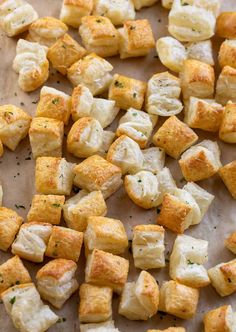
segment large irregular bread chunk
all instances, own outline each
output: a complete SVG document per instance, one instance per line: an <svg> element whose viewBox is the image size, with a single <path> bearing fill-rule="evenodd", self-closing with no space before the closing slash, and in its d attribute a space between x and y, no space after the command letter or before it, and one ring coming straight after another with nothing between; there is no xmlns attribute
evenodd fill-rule
<svg viewBox="0 0 236 332"><path fill-rule="evenodd" d="M30 4L23 0L2 0L0 4L0 24L1 28L5 31L8 36L11 37L15 36L27 30L30 24L38 18L38 14Z"/></svg>
<svg viewBox="0 0 236 332"><path fill-rule="evenodd" d="M214 34L215 27L216 21L215 12L209 10L208 6L208 1L203 0L199 6L195 5L197 1L188 1L174 0L171 10L169 14L169 22L168 29L171 35L177 39L181 41L200 41L205 40L211 38Z"/></svg>
<svg viewBox="0 0 236 332"><path fill-rule="evenodd" d="M5 308L7 312L11 318L16 329L23 332L44 332L57 322L59 317L46 305L44 305L36 288L33 283L28 283L21 285L16 285L12 287L7 290L2 294L2 298Z"/></svg>
<svg viewBox="0 0 236 332"><path fill-rule="evenodd" d="M147 87L146 104L146 110L149 114L156 115L165 116L169 116L177 114L181 112L183 108L181 101L179 100L181 92L180 82L179 78L172 75L167 72L162 72L164 73L159 73L152 76L148 83Z"/></svg>
<svg viewBox="0 0 236 332"><path fill-rule="evenodd" d="M134 234L132 244L132 249L135 267L143 270L160 268L165 266L165 258L164 253L165 249L164 240L164 235L165 231L163 227L156 225L148 224L150 225L138 225L134 227Z"/></svg>
<svg viewBox="0 0 236 332"><path fill-rule="evenodd" d="M175 280L181 283L191 287L198 288L207 286L210 282L207 272L203 265L208 259L208 242L204 240L194 238L190 236L184 235L178 235L174 243L173 249L170 258L170 277Z"/></svg>
<svg viewBox="0 0 236 332"><path fill-rule="evenodd" d="M136 282L130 282L126 283L122 293L121 300L119 306L119 314L120 314L131 320L146 320L156 314L158 309L159 299L159 288L157 283L153 276L146 271L142 271L139 276Z"/></svg>
<svg viewBox="0 0 236 332"><path fill-rule="evenodd" d="M78 288L78 283L75 277L75 273L77 266L75 262L68 260L59 258L49 262L45 265L37 272L36 276L37 284L37 288L39 292L43 299L48 301L56 308L60 309L63 305Z"/></svg>

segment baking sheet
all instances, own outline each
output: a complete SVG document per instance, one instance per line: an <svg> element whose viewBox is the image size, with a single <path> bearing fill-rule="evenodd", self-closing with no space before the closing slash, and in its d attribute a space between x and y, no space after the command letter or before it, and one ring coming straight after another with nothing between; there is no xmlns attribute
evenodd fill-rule
<svg viewBox="0 0 236 332"><path fill-rule="evenodd" d="M218 176L215 176L198 184L216 196L207 214L199 225L191 228L184 233L194 237L209 240L209 262L206 264L207 268L236 257L224 247L224 240L227 235L236 229L236 204ZM17 210L22 217L26 217L35 190L34 185L34 169L35 163L33 159L29 160L30 154L30 147L27 137L18 147L15 152L10 152L5 149L4 155L0 160L0 178L2 182L4 194L3 205L10 208L15 209L15 204L24 205L25 209ZM210 287L202 288L197 314L192 320L186 321L167 315L158 314L146 322L136 322L130 321L117 314L119 299L115 294L113 302L113 317L116 322L116 326L123 332L135 331L144 332L149 328L165 328L171 326L184 326L190 332L198 332L203 331L202 319L205 312L213 308L226 304L231 304L236 312L235 295L222 298ZM40 89L28 94L21 91L17 84L18 75L12 69L12 62L15 55L16 39L6 37L4 33L0 30L0 104L6 104L11 103L22 108L33 116L36 109ZM122 187L118 192L107 200L108 208L107 216L122 220L128 233L129 239L132 239L132 226L139 224L156 222L157 213L155 209L147 211L135 206L130 200ZM108 59L114 66L114 71L128 76L143 80L147 80L155 73L166 70L155 56L154 48L149 57L121 60L117 57ZM70 332L79 331L78 310L78 292L67 301L62 310L53 310L61 317L67 318L65 322L54 325L49 331L53 332L66 331ZM143 9L137 14L137 18L146 18L150 20L156 39L168 35L167 28L167 19L168 11L162 8L160 3L150 8ZM55 0L29 0L41 17L46 16L59 17L61 1ZM46 84L70 94L72 91L72 87L67 79L52 70L50 77ZM235 145L226 144L219 141L222 156L221 160L224 165L236 158L236 152ZM0 332L10 332L16 331L2 304L0 304ZM180 188L184 185L178 163L171 158L167 157L166 164L170 169ZM165 269L157 270L149 270L161 285L162 280L168 280L168 263ZM175 236L172 232L166 231L166 250L165 254L168 261ZM130 259L130 267L129 280L136 279L140 271L134 268L131 253L127 250L126 257ZM80 283L84 281L84 259L83 254L78 264L78 279ZM236 0L223 0L222 10L236 10ZM32 278L42 265L24 261L25 266L29 269ZM201 140L207 138L217 141L217 135L195 130ZM12 255L7 253L0 252L0 263L4 262ZM221 40L214 39L215 55L217 54ZM70 34L79 40L77 30L71 30ZM64 154L68 160L79 162L70 156L65 152ZM164 120L160 119L157 128Z"/></svg>

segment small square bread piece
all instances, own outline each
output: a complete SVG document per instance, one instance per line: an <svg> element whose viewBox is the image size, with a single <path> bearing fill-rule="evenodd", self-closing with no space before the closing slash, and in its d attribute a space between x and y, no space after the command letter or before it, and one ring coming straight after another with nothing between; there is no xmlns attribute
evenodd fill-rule
<svg viewBox="0 0 236 332"><path fill-rule="evenodd" d="M146 91L146 83L142 81L134 79L124 76L117 74L115 74L109 88L109 99L115 100L116 106L122 109L126 110L130 108L134 108L140 110L143 104Z"/></svg>
<svg viewBox="0 0 236 332"><path fill-rule="evenodd" d="M82 117L73 124L67 136L67 150L75 156L79 158L86 158L95 154L98 152L102 145L103 139L103 129L98 120L91 117Z"/></svg>
<svg viewBox="0 0 236 332"><path fill-rule="evenodd" d="M30 92L35 90L44 84L44 82L48 79L49 73L49 62L46 57L47 53L47 47L43 46L38 43L30 42L23 39L19 39L17 43L16 50L16 55L13 62L13 68L15 72L19 74L18 80L18 84L21 89L26 92Z"/></svg>
<svg viewBox="0 0 236 332"><path fill-rule="evenodd" d="M49 223L55 225L59 225L61 220L61 214L62 210L65 200L65 196L61 195L34 195L32 201L30 209L27 216L27 220L28 222L37 221L35 222Z"/></svg>
<svg viewBox="0 0 236 332"><path fill-rule="evenodd" d="M135 57L144 56L148 55L151 49L155 47L155 42L151 26L147 19L138 20L131 20L125 21L122 28L118 29L119 35L119 46L120 58L123 59L131 57Z"/></svg>
<svg viewBox="0 0 236 332"><path fill-rule="evenodd" d="M145 209L150 209L156 207L160 205L162 201L162 194L161 194L157 177L152 173L148 171L140 171L133 175L125 175L124 186L127 194L132 201L137 205Z"/></svg>
<svg viewBox="0 0 236 332"><path fill-rule="evenodd" d="M176 189L173 194L168 193L164 195L162 206L159 216L157 218L157 223L165 227L178 234L181 234L192 225L199 224L202 218L201 210L200 210L199 206L196 201L190 193L183 189Z"/></svg>
<svg viewBox="0 0 236 332"><path fill-rule="evenodd" d="M80 287L79 294L80 298L79 307L79 319L81 323L97 323L101 322L106 321L112 318L112 294L113 292L111 288L107 287L101 287L84 283Z"/></svg>
<svg viewBox="0 0 236 332"><path fill-rule="evenodd" d="M225 105L230 101L234 103L236 103L236 69L229 66L225 66L222 70L216 84L216 95L215 97L217 102L223 105Z"/></svg>
<svg viewBox="0 0 236 332"><path fill-rule="evenodd" d="M224 183L234 199L236 199L236 160L235 160L230 163L224 166L219 170L219 174Z"/></svg>
<svg viewBox="0 0 236 332"><path fill-rule="evenodd" d="M75 274L77 268L77 264L73 261L60 258L50 261L41 268L36 274L37 288L40 294L43 299L49 302L59 310L63 305L77 289L78 289L79 285L76 279Z"/></svg>
<svg viewBox="0 0 236 332"><path fill-rule="evenodd" d="M186 181L190 181L194 182L209 178L218 172L221 166L220 155L220 151L219 147L217 143L209 140L205 140L200 143L192 147L185 152L184 152L179 161L179 164L183 175Z"/></svg>
<svg viewBox="0 0 236 332"><path fill-rule="evenodd" d="M236 40L225 40L221 45L218 58L220 66L222 67L227 66L229 66L236 69Z"/></svg>
<svg viewBox="0 0 236 332"><path fill-rule="evenodd" d="M16 329L23 332L32 332L30 331L38 332L42 332L47 330L58 321L59 317L51 310L49 306L44 305L36 288L33 283L26 283L22 285L16 285L12 287L5 291L2 295L2 300L4 304L5 308L7 312L11 318Z"/></svg>
<svg viewBox="0 0 236 332"><path fill-rule="evenodd" d="M74 63L68 70L67 73L68 78L74 86L81 84L85 85L91 92L94 96L102 93L108 90L108 88L112 80L112 75L109 73L112 71L113 67L109 62L95 54L96 53L92 53Z"/></svg>
<svg viewBox="0 0 236 332"><path fill-rule="evenodd" d="M221 123L219 131L219 135L220 139L227 143L236 143L236 103L234 104L230 102L226 105L223 115L223 119Z"/></svg>
<svg viewBox="0 0 236 332"><path fill-rule="evenodd" d="M187 183L182 189L186 191L190 194L191 194L194 199L198 205L200 210L201 216L201 218L203 218L211 204L215 197L215 196L211 194L205 190L195 183L193 182L187 182Z"/></svg>
<svg viewBox="0 0 236 332"><path fill-rule="evenodd" d="M6 261L2 264L0 266L0 294L6 290L14 285L24 284L27 283L31 282L31 278L27 270L24 266L21 260L18 256L14 256Z"/></svg>
<svg viewBox="0 0 236 332"><path fill-rule="evenodd" d="M121 296L121 300L119 306L119 314L120 314L131 320L146 320L156 314L158 309L159 299L159 288L157 283L153 276L146 271L142 271L139 276L136 282L130 282L126 283Z"/></svg>
<svg viewBox="0 0 236 332"><path fill-rule="evenodd" d="M206 41L192 42L185 44L185 46L187 54L188 59L194 59L199 61L204 62L212 66L214 66L215 62L214 61L213 54L212 41L210 40L204 40Z"/></svg>
<svg viewBox="0 0 236 332"><path fill-rule="evenodd" d="M216 34L221 37L227 39L236 39L236 31L235 26L236 16L236 12L234 11L229 11L227 12L222 12L217 18L216 30Z"/></svg>
<svg viewBox="0 0 236 332"><path fill-rule="evenodd" d="M11 245L23 221L23 218L19 216L16 212L10 209L4 207L0 207L0 250L7 251L8 249Z"/></svg>
<svg viewBox="0 0 236 332"><path fill-rule="evenodd" d="M23 139L27 136L31 121L31 117L25 112L21 109L13 105L9 104L10 105L0 105L0 138L3 145L7 146L10 150L14 151L22 139Z"/></svg>
<svg viewBox="0 0 236 332"><path fill-rule="evenodd" d="M137 110L133 108L127 110L126 114L121 117L119 121L119 125L116 131L116 136L126 135L138 143L141 148L145 148L151 136L153 129L157 122L158 117L154 115L150 115L145 112Z"/></svg>
<svg viewBox="0 0 236 332"><path fill-rule="evenodd" d="M68 31L68 28L63 22L56 18L47 16L48 17L43 17L38 19L30 25L29 30L29 34L26 38L30 41L37 42L48 47L52 46L54 43Z"/></svg>
<svg viewBox="0 0 236 332"><path fill-rule="evenodd" d="M208 312L204 315L204 324L205 332L230 332L235 330L236 325L235 318L235 314L232 309L231 305L225 305L212 310Z"/></svg>
<svg viewBox="0 0 236 332"><path fill-rule="evenodd" d="M80 190L79 193L67 200L63 206L63 210L64 218L68 227L75 230L82 232L86 231L88 219L91 216L102 216L106 215L107 211L107 207L101 191L95 191L89 192L85 190Z"/></svg>
<svg viewBox="0 0 236 332"><path fill-rule="evenodd" d="M208 276L207 271L204 267L203 264L207 262L208 258L208 242L204 240L194 238L190 236L184 235L178 235L174 243L173 249L170 258L170 277L175 280L185 285L196 288L204 287L210 284L210 280Z"/></svg>
<svg viewBox="0 0 236 332"><path fill-rule="evenodd" d="M36 159L35 177L35 181L36 191L41 194L67 195L70 195L73 183L74 173L73 175L74 164L67 162L65 158L47 157L40 157Z"/></svg>
<svg viewBox="0 0 236 332"><path fill-rule="evenodd" d="M16 238L12 245L12 253L30 261L39 263L43 261L48 241L52 231L52 225L47 223L29 222L31 223L26 223L22 225Z"/></svg>
<svg viewBox="0 0 236 332"><path fill-rule="evenodd" d="M79 33L82 39L83 44L88 52L93 52L102 57L109 57L118 54L119 41L119 37L118 33L116 29L110 20L110 19L104 16L96 16L92 15L90 16L84 16L81 20L81 25L79 29Z"/></svg>
<svg viewBox="0 0 236 332"><path fill-rule="evenodd" d="M112 253L116 255L120 255L124 253L125 250L128 246L128 240L126 232L123 224L120 220L109 218L96 216L88 217L88 225L84 234L85 251L86 255L91 254L94 249L98 249Z"/></svg>
<svg viewBox="0 0 236 332"><path fill-rule="evenodd" d="M134 232L132 244L132 249L135 267L143 270L160 268L165 266L165 258L164 253L165 249L164 242L164 235L165 231L162 226L154 225L139 225L135 226L133 230Z"/></svg>
<svg viewBox="0 0 236 332"><path fill-rule="evenodd" d="M164 330L158 330L160 329L156 330L147 330L147 332L186 332L185 328L179 327L171 327L169 328L168 328Z"/></svg>
<svg viewBox="0 0 236 332"><path fill-rule="evenodd" d="M183 69L180 73L180 81L184 100L188 100L190 97L205 98L212 98L214 93L215 76L213 67L206 63L196 60L190 59L184 61Z"/></svg>
<svg viewBox="0 0 236 332"><path fill-rule="evenodd" d="M113 1L107 0L95 0L93 12L94 15L98 15L108 17L114 25L121 25L126 21L135 19L135 12L134 5L132 0L111 0Z"/></svg>
<svg viewBox="0 0 236 332"><path fill-rule="evenodd" d="M173 1L175 0L161 0L162 4L163 7L167 9L171 9L173 4ZM153 331L155 331L154 329ZM148 332L150 332L149 330Z"/></svg>
<svg viewBox="0 0 236 332"><path fill-rule="evenodd" d="M130 174L134 174L141 170L143 164L144 158L141 150L138 144L132 139L125 135L122 135L117 139L113 142L108 151L107 156L107 160L121 169L123 175L128 173Z"/></svg>
<svg viewBox="0 0 236 332"><path fill-rule="evenodd" d="M212 268L208 270L208 274L210 278L212 286L213 286L219 295L223 297L226 296L230 295L236 292L236 259L235 259L225 263L221 263Z"/></svg>
<svg viewBox="0 0 236 332"><path fill-rule="evenodd" d="M115 101L99 98L93 98L92 94L88 88L82 85L78 85L78 86L74 88L72 95L72 107L71 112L73 121L76 121L83 117L92 117L98 120L103 128L107 127L112 123L119 111L119 108L115 106Z"/></svg>
<svg viewBox="0 0 236 332"><path fill-rule="evenodd" d="M63 1L60 14L60 20L62 21L66 24L73 27L73 28L77 28L79 27L81 23L81 19L83 16L90 15L92 11L93 7L93 0L63 0Z"/></svg>
<svg viewBox="0 0 236 332"><path fill-rule="evenodd" d="M115 329L114 321L110 320L102 323L81 324L80 327L80 331L83 332L99 332L103 331L108 332L120 332L116 327Z"/></svg>
<svg viewBox="0 0 236 332"><path fill-rule="evenodd" d="M139 10L144 7L149 7L155 4L158 0L133 0L134 4L136 10Z"/></svg>
<svg viewBox="0 0 236 332"><path fill-rule="evenodd" d="M30 4L23 0L2 0L0 4L0 22L1 27L6 33L8 37L12 37L17 35L27 30L30 24L38 18L38 14Z"/></svg>
<svg viewBox="0 0 236 332"><path fill-rule="evenodd" d="M35 159L42 156L61 157L62 155L62 148L64 133L64 125L62 121L56 120L51 118L41 117L37 117L32 120L29 130L29 136L32 153Z"/></svg>
<svg viewBox="0 0 236 332"><path fill-rule="evenodd" d="M183 285L173 280L168 281L164 281L161 287L160 291L159 306L159 310L175 316L184 319L191 319L196 313L199 297L199 291L198 289Z"/></svg>
<svg viewBox="0 0 236 332"><path fill-rule="evenodd" d="M168 72L164 72L162 73L154 74L148 82L146 100L146 110L149 114L156 115L165 116L169 116L177 114L181 112L183 108L182 102L179 100L181 92L180 79L172 75Z"/></svg>
<svg viewBox="0 0 236 332"><path fill-rule="evenodd" d="M105 199L110 196L119 189L122 184L121 175L122 177L121 169L115 165L101 157L97 155L89 157L76 166L73 171L75 176L74 180L74 184L78 187L86 190L90 192L100 190L102 193Z"/></svg>
<svg viewBox="0 0 236 332"><path fill-rule="evenodd" d="M184 45L180 43L177 39L176 39L172 37L168 36L166 37L162 37L156 41L156 50L160 60L162 64L168 68L169 69L177 73L178 73L182 70L184 63L184 62L187 58L187 53Z"/></svg>
<svg viewBox="0 0 236 332"><path fill-rule="evenodd" d="M187 6L186 3L179 0L174 0L172 7L169 14L169 21L168 30L171 35L180 41L186 41L184 42L192 41L194 42L209 39L214 35L216 20L216 13L210 10L209 5L205 6L203 5L203 1L201 1L201 5L196 5L194 1L187 1Z"/></svg>
<svg viewBox="0 0 236 332"><path fill-rule="evenodd" d="M40 94L40 98L39 102L37 106L36 115L36 117L43 117L55 119L61 121L66 125L67 125L69 120L71 108L71 97L63 92L56 89L49 87L45 86L41 89Z"/></svg>
<svg viewBox="0 0 236 332"><path fill-rule="evenodd" d="M88 256L86 264L85 273L85 279L86 283L91 283L96 285L108 287L112 288L114 292L120 294L127 280L128 273L129 269L129 261L122 257L106 252L102 251L103 250L94 249L91 255Z"/></svg>
<svg viewBox="0 0 236 332"><path fill-rule="evenodd" d="M159 172L157 176L153 174L149 171L141 171L133 175L126 175L124 183L125 189L130 199L136 204L144 209L148 209L159 206L162 203L164 194L168 192L171 193L177 188L172 177L168 169L165 168Z"/></svg>
<svg viewBox="0 0 236 332"><path fill-rule="evenodd" d="M83 242L83 233L70 229L64 227L54 226L51 233L47 246L45 254L46 256L54 258L62 258L78 262L80 255L81 249Z"/></svg>
<svg viewBox="0 0 236 332"><path fill-rule="evenodd" d="M229 235L225 241L225 245L229 250L235 254L236 254L236 232L233 232L233 233Z"/></svg>
<svg viewBox="0 0 236 332"><path fill-rule="evenodd" d="M56 41L49 49L47 55L47 57L52 65L53 68L59 71L62 75L66 75L67 73L67 69L71 66L77 61L81 59L86 53L86 50L75 40L68 34L64 34L64 36L63 36Z"/></svg>
<svg viewBox="0 0 236 332"><path fill-rule="evenodd" d="M178 159L180 155L198 140L197 134L184 123L179 120L176 116L172 116L167 119L164 123L157 131L153 137L153 143L157 146L163 148L167 154L176 159Z"/></svg>
<svg viewBox="0 0 236 332"><path fill-rule="evenodd" d="M160 172L164 168L165 160L165 150L157 147L151 147L144 150L142 150L143 157L144 159L142 169L143 170L151 172L154 174L156 174Z"/></svg>
<svg viewBox="0 0 236 332"><path fill-rule="evenodd" d="M185 116L184 121L189 127L194 128L200 129L211 132L216 132L219 130L221 122L223 117L224 107L216 102L212 99L201 99L193 97L190 97L189 101L185 106Z"/></svg>

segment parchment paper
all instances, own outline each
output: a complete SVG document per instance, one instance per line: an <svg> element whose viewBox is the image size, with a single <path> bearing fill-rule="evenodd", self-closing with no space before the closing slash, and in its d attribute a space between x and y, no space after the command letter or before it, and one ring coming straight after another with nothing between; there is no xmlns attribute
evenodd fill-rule
<svg viewBox="0 0 236 332"><path fill-rule="evenodd" d="M236 229L236 204L218 176L215 176L198 184L215 195L215 200L200 225L192 227L185 232L189 235L209 241L209 262L205 265L209 268L221 262L233 259L234 255L224 247L224 240L227 235ZM0 178L2 182L4 194L3 205L17 211L21 216L26 217L34 191L34 169L35 163L33 159L29 160L30 152L28 137L18 147L15 152L10 152L6 149L0 161ZM158 314L146 322L136 322L130 321L117 314L119 298L115 296L113 302L113 317L116 322L116 326L123 332L144 332L149 328L165 328L171 326L185 326L189 332L198 332L203 331L202 319L205 312L216 307L226 304L231 304L236 312L235 295L221 298L211 286L202 289L197 314L192 320L186 321L178 319L173 316ZM22 108L33 116L36 109L40 89L28 94L21 91L17 84L18 75L12 69L12 62L15 55L16 38L7 38L4 33L0 30L0 104L12 103ZM132 239L132 227L137 224L148 223L156 223L157 212L155 209L147 211L140 208L132 203L122 188L114 195L107 200L108 208L107 216L122 220L128 233L130 239ZM166 70L155 56L155 48L149 56L133 59L121 60L117 57L107 59L114 65L114 71L128 76L147 81L154 73ZM76 293L67 302L60 311L53 309L60 317L66 318L65 322L54 325L49 331L53 332L66 331L70 332L79 331L78 310L78 293ZM156 5L147 9L143 9L137 14L137 18L146 18L150 20L156 39L168 35L167 28L167 19L168 11L162 8L160 2ZM62 1L56 0L29 0L41 17L46 16L59 17L60 6ZM217 135L196 130L200 140L207 138L219 141L222 156L221 160L224 165L236 158L236 152L235 145L226 144L218 140ZM67 79L52 70L46 85L51 86L70 94L72 91L72 87ZM2 304L0 304L0 332L11 332L16 331ZM177 161L167 157L166 164L170 169L179 187L183 186L182 176ZM159 282L168 279L168 262L166 268L150 271ZM176 235L166 230L166 255L167 261ZM133 258L127 249L126 257L130 259L130 267L129 280L136 279L140 271L133 267ZM78 279L80 283L84 281L84 259L83 254L78 264ZM236 0L223 0L222 10L236 10ZM29 269L32 278L42 265L24 261L25 266ZM12 255L7 253L0 252L0 263L4 262ZM216 57L220 44L223 40L214 39ZM64 156L69 160L79 162L78 158L74 159L65 152ZM77 30L71 30L70 34L79 40ZM16 209L15 204L24 205L25 209ZM163 118L158 121L158 128L163 123ZM115 123L111 126L115 129Z"/></svg>

